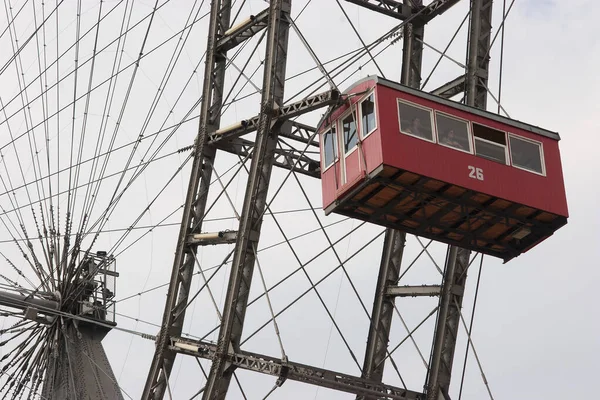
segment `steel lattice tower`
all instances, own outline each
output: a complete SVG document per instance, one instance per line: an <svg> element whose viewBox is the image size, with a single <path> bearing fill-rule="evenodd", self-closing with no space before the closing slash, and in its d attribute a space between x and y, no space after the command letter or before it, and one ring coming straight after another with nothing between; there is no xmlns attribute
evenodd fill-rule
<svg viewBox="0 0 600 400"><path fill-rule="evenodd" d="M351 376L268 356L246 352L239 347L254 269L256 248L259 241L272 168L276 166L319 177L312 162L291 150L282 154L276 148L279 137L291 137L308 144L293 122L287 123L292 117L335 103L339 94L332 90L293 104L283 104L283 100L292 0L272 0L268 8L238 26L230 27L232 1L212 0L198 135L194 147L193 163L160 333L143 395L143 399L161 399L166 392L176 354L186 354L213 360L203 399L225 399L233 371L238 367L279 377L278 385L289 379L356 394L359 399L391 398L398 399L447 399L470 252L453 246L448 249L441 285L431 287L399 287L399 278L405 241L404 232L390 230L386 232L364 361L363 376ZM227 237L218 237L216 241L236 243L217 344L181 338L188 301L196 252L202 241L197 239L201 233L214 160L220 150L252 158L238 230ZM386 356L395 296L439 296L439 304L425 391L401 389L382 383L384 360ZM223 101L227 52L262 30L266 30L266 46L260 115L233 128L220 129L220 111ZM422 1L364 0L346 0L367 9L400 20L404 38L401 80L403 84L418 88L421 81L421 64L425 26L459 0L435 0L424 6ZM451 97L464 92L466 104L480 108L486 108L492 5L492 0L471 0L466 74L433 91L439 96ZM254 143L238 136L252 131L257 131ZM229 138L228 142L212 140L217 132L220 136Z"/></svg>

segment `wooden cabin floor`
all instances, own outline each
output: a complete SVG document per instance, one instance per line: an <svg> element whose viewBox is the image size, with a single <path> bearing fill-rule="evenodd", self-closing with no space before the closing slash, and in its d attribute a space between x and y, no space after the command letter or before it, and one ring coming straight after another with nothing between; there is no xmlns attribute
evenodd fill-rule
<svg viewBox="0 0 600 400"><path fill-rule="evenodd" d="M549 236L567 223L564 217L450 184L389 166L384 166L375 173L367 177L364 182L353 189L326 210L327 213L332 212L447 243L502 258L505 262L519 255Z"/></svg>

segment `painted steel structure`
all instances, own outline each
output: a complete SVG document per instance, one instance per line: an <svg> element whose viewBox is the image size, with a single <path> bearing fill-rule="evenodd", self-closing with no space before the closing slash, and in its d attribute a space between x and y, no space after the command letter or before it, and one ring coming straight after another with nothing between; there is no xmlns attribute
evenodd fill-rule
<svg viewBox="0 0 600 400"><path fill-rule="evenodd" d="M289 122L285 115L275 111L276 106L282 107L291 0L273 0L267 10L233 28L229 26L232 5L230 0L213 0L211 8L199 132L194 147L194 158L161 329L142 398L147 399L163 398L176 354L181 353L210 359L214 362L203 395L205 400L225 398L233 370L243 368L280 377L278 384L290 379L356 394L360 398L439 399L446 395L448 390L469 251L454 247L449 248L442 285L432 293L440 295L440 305L425 393L396 388L380 383L383 372L382 354L386 353L392 307L405 238L404 232L387 230L367 349L363 377L354 377L267 356L244 352L239 346L254 264L254 252L258 241L271 169L275 166L291 169L316 177L320 174L319 167L295 150L282 151L275 148L279 136L291 137L312 146L319 146L310 137L314 129ZM213 163L218 150L253 156L239 229L235 234L236 244L218 344L182 339L181 335L197 247L207 242L199 238ZM246 121L229 128L221 129L219 111L222 104L226 52L263 29L267 29L263 89L260 114L251 124ZM401 20L405 42L403 52L402 82L408 86L419 87L424 25L454 5L459 0L436 0L426 5L416 1L364 0L346 0L366 8ZM492 0L472 0L467 74L441 89L445 94L465 92L468 105L485 108ZM307 110L331 104L336 96L333 92L310 106L300 106ZM239 137L253 128L257 132L255 143ZM433 295L430 291L411 293L408 287L401 295ZM227 140L220 139L229 133Z"/></svg>

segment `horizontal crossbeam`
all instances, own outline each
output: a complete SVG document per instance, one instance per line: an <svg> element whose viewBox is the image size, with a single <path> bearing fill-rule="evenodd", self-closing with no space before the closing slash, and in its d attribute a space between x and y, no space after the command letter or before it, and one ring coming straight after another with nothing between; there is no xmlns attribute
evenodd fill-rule
<svg viewBox="0 0 600 400"><path fill-rule="evenodd" d="M441 285L423 285L421 286L391 286L386 289L386 294L390 296L403 297L419 297L421 296L426 297L430 297L439 296L441 292Z"/></svg>
<svg viewBox="0 0 600 400"><path fill-rule="evenodd" d="M335 103L339 100L339 92L335 90L331 90L314 96L309 97L297 102L286 105L278 109L271 110L273 122L288 120L295 117ZM222 128L212 133L210 143L214 144L220 141L244 135L257 130L260 116L256 116L250 119L241 121L231 126Z"/></svg>
<svg viewBox="0 0 600 400"><path fill-rule="evenodd" d="M232 27L225 32L222 38L219 39L217 43L217 52L225 52L233 48L247 40L265 28L266 28L269 14L269 10L268 8L255 16L253 15Z"/></svg>
<svg viewBox="0 0 600 400"><path fill-rule="evenodd" d="M409 5L405 5L401 2L392 0L344 0L346 1L363 7L401 20L407 19L411 15L411 11Z"/></svg>
<svg viewBox="0 0 600 400"><path fill-rule="evenodd" d="M420 400L425 398L422 393L399 388L365 379L320 368L283 360L274 357L242 351L235 353L230 353L226 356L227 362L236 367L278 377L277 385L281 386L287 379L315 385L358 395L375 396L380 399ZM177 338L171 338L170 349L176 352L212 360L216 357L216 345L208 342Z"/></svg>

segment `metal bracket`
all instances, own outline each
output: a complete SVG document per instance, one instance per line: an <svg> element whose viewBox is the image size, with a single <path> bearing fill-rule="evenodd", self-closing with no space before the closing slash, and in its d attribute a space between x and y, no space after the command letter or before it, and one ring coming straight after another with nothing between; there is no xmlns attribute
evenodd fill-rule
<svg viewBox="0 0 600 400"><path fill-rule="evenodd" d="M206 233L201 233L193 234L188 236L188 244L207 245L213 245L222 244L235 243L237 236L237 231L222 231L218 232Z"/></svg>
<svg viewBox="0 0 600 400"><path fill-rule="evenodd" d="M386 291L386 295L390 296L401 297L432 297L439 296L441 292L441 285L433 285L411 286L407 285L405 286L392 286L388 287Z"/></svg>

